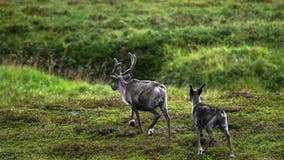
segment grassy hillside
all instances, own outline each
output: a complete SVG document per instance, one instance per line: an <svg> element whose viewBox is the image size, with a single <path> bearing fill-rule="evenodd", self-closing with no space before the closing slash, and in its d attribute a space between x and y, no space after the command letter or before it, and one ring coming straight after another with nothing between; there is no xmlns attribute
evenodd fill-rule
<svg viewBox="0 0 284 160"><path fill-rule="evenodd" d="M53 76L47 75L29 68L22 68L7 66L0 66L0 73L0 147L0 159L129 159L228 159L228 151L224 138L220 130L215 130L216 141L205 155L197 155L194 128L191 121L191 105L189 101L187 88L176 88L168 85L169 111L172 121L172 140L168 142L165 118L161 118L155 128L156 134L150 137L146 136L146 129L150 124L153 116L149 113L141 112L144 134L139 134L138 128L129 127L128 122L130 114L130 108L122 103L117 93L112 91L109 85L99 84L93 85L76 81L69 81ZM251 92L247 90L222 92L205 88L202 98L204 102L223 107L227 112L234 150L237 159L284 159L284 131L284 113L283 109L284 101L284 96L282 92L268 93Z"/></svg>
<svg viewBox="0 0 284 160"><path fill-rule="evenodd" d="M164 66L159 76L167 83L184 85L182 86L187 86L189 82L193 84L198 84L200 85L205 82L209 83L212 86L219 89L240 89L267 90L284 90L284 67L283 54L276 50L272 50L262 47L240 46L242 47L227 47L203 48L191 54L186 54L187 50L178 50L177 53L171 62L169 62Z"/></svg>
<svg viewBox="0 0 284 160"><path fill-rule="evenodd" d="M32 69L27 67L22 68L10 66L0 66L0 105L13 104L19 103L20 106L23 103L41 103L54 102L67 99L65 97L74 98L98 98L117 95L109 92L107 86L98 84L90 85L85 82L75 81L68 81L54 76L50 76L38 71Z"/></svg>
<svg viewBox="0 0 284 160"><path fill-rule="evenodd" d="M113 66L113 57L121 58L127 64L128 58L126 53L130 51L138 55L138 62L134 73L136 78L157 79L177 85L183 85L184 80L197 84L197 77L192 75L196 69L202 80L212 81L214 87L223 85L233 89L236 84L231 86L232 82L252 88L254 87L246 83L251 80L257 88L276 90L283 87L284 76L283 69L283 62L278 59L284 56L283 43L284 23L283 2L278 0L225 1L219 0L214 1L202 0L198 1L178 0L161 1L155 0L151 1L129 0L23 0L0 1L0 45L1 63L22 65L26 64L72 79L83 79L91 81L98 78L106 78ZM174 62L180 62L180 54L186 58L181 65L183 69L171 68ZM217 59L211 57L216 51L217 57L226 54L234 54L228 56L229 60L221 58ZM238 63L230 58L236 58L235 51L244 56ZM196 61L196 54L201 54L203 60ZM233 80L226 79L231 73ZM221 48L227 48L224 54ZM205 63L204 67L196 68ZM248 58L253 54L255 58ZM265 58L261 57L265 53Z"/></svg>

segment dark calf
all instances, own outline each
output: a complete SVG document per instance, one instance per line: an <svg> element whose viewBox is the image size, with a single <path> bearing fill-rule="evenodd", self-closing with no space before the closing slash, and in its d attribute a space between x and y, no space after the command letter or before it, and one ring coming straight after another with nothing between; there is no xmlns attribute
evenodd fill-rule
<svg viewBox="0 0 284 160"><path fill-rule="evenodd" d="M200 154L204 153L213 141L214 139L213 132L213 128L217 126L221 129L225 136L227 140L227 142L230 152L230 157L233 158L234 156L231 143L229 130L228 129L227 117L225 112L221 109L215 108L209 105L202 103L201 104L200 95L202 92L202 88L206 85L204 84L196 91L193 90L192 85L190 85L190 93L189 91L190 96L190 100L192 103L192 118L194 125L196 129L197 136L198 150L198 154ZM204 149L202 147L200 141L200 137L204 128L205 128L209 136L209 142Z"/></svg>

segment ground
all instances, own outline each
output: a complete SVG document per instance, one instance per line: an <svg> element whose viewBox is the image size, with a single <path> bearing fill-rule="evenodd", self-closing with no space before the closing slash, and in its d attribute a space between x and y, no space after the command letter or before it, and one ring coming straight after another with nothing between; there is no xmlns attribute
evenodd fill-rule
<svg viewBox="0 0 284 160"><path fill-rule="evenodd" d="M225 139L219 130L215 128L215 142L204 155L197 155L196 137L191 119L191 104L189 100L187 88L179 88L168 86L168 106L172 124L172 139L168 141L166 122L162 116L155 127L155 136L147 136L146 131L153 118L152 113L141 112L143 134L140 134L137 125L135 128L128 126L129 117L131 112L130 107L122 103L121 99L118 93L111 90L109 84L102 84L98 87L91 88L93 85L63 80L70 88L74 82L79 88L66 92L62 98L47 100L53 96L35 95L33 97L21 98L5 103L5 99L1 97L0 120L0 159L7 159L227 159L229 155ZM203 102L224 108L227 112L229 127L232 137L233 149L237 159L283 159L284 155L284 133L284 113L283 109L284 99L283 92L275 92L259 93L251 91L222 91L205 89L202 96ZM204 132L204 143L208 142L206 132ZM32 90L27 89L24 93L28 94Z"/></svg>

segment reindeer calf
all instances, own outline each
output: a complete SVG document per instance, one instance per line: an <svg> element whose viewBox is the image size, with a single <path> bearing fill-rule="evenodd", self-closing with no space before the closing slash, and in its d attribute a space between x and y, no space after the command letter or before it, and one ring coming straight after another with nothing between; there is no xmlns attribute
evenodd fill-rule
<svg viewBox="0 0 284 160"><path fill-rule="evenodd" d="M198 154L203 154L211 144L212 143L214 139L213 132L213 128L217 126L221 129L225 136L227 140L227 144L229 148L230 152L230 157L233 158L234 156L231 143L229 130L228 129L227 117L225 112L221 109L215 108L209 105L202 103L201 104L200 95L202 92L202 88L206 85L204 84L196 91L193 90L192 85L190 85L190 93L189 91L190 96L190 100L192 103L192 117L194 125L196 129L197 136L198 150ZM200 142L200 137L204 128L205 128L209 136L209 142L205 148L203 149Z"/></svg>

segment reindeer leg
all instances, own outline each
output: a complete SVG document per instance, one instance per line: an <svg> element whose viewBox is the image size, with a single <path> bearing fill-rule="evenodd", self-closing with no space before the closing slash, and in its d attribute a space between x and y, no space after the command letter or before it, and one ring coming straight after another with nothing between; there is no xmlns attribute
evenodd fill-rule
<svg viewBox="0 0 284 160"><path fill-rule="evenodd" d="M135 127L134 113L134 111L132 107L130 121L129 122L129 126L131 126Z"/></svg>
<svg viewBox="0 0 284 160"><path fill-rule="evenodd" d="M197 141L198 147L198 154L203 154L204 150L201 145L200 141L200 137L202 130L202 129L196 126Z"/></svg>
<svg viewBox="0 0 284 160"><path fill-rule="evenodd" d="M171 131L170 126L170 118L168 114L167 109L164 105L162 108L161 106L161 109L165 118L167 122L168 128L168 138L171 139L171 133L170 129Z"/></svg>
<svg viewBox="0 0 284 160"><path fill-rule="evenodd" d="M154 134L154 127L153 129L154 126L157 122L160 117L159 113L154 109L150 111L150 112L154 114L154 119L152 123L149 127L147 132L149 136Z"/></svg>
<svg viewBox="0 0 284 160"><path fill-rule="evenodd" d="M226 131L225 134L227 140L227 144L229 148L230 152L230 158L234 158L236 156L233 154L231 142L230 136L231 138L229 131Z"/></svg>
<svg viewBox="0 0 284 160"><path fill-rule="evenodd" d="M137 109L134 109L134 111L136 115L138 121L140 132L141 134L142 132L142 125L139 113Z"/></svg>
<svg viewBox="0 0 284 160"><path fill-rule="evenodd" d="M211 126L207 126L209 127L206 127L206 130L209 136L209 142L204 149L205 152L212 143L214 139L213 130Z"/></svg>
<svg viewBox="0 0 284 160"><path fill-rule="evenodd" d="M235 156L232 150L231 138L229 137L231 137L229 132L228 127L224 126L221 126L221 130L222 130L226 138L228 147L230 152L230 158L234 158Z"/></svg>
<svg viewBox="0 0 284 160"><path fill-rule="evenodd" d="M205 152L207 150L210 145L211 145L214 139L213 130L214 123L216 122L216 116L214 117L210 120L206 126L206 130L208 134L209 138L209 142L206 146L204 150Z"/></svg>

